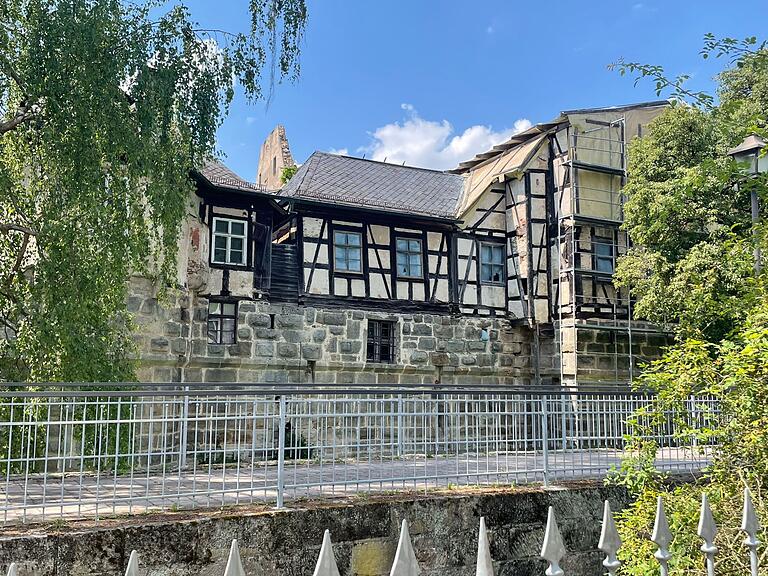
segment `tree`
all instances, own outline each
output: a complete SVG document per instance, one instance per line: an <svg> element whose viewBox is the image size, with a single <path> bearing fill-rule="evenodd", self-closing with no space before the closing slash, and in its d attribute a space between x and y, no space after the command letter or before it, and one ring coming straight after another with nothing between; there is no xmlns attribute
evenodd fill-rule
<svg viewBox="0 0 768 576"><path fill-rule="evenodd" d="M282 169L281 176L280 180L283 185L285 184L294 176L298 169L298 166L294 165L290 165L292 166L287 166Z"/></svg>
<svg viewBox="0 0 768 576"><path fill-rule="evenodd" d="M672 323L681 339L693 337L717 342L743 322L748 308L744 304L755 287L752 266L752 228L749 205L752 185L765 191L765 179L745 181L740 168L727 154L728 149L738 144L750 132L765 130L765 119L755 112L768 109L768 90L748 90L746 86L763 86L757 77L766 77L765 48L749 49L756 41L750 38L742 44L731 39L717 40L707 35L704 54L734 55L734 66L719 75L719 103L707 95L687 91L684 87L684 76L674 80L664 79L662 67L620 63L620 70L654 78L658 91L668 87L679 100L651 124L646 136L632 142L629 148L624 226L636 245L618 262L616 283L631 288L638 301L635 311L638 316L659 323Z"/></svg>
<svg viewBox="0 0 768 576"><path fill-rule="evenodd" d="M764 527L768 516L768 504L762 494L768 475L768 393L768 293L765 272L755 275L752 252L755 242L765 246L764 224L760 222L754 235L748 203L751 190L756 190L763 203L768 195L766 177L747 177L726 152L751 132L766 133L768 102L768 49L751 37L743 41L706 36L703 55L730 56L732 66L719 75L718 98L687 91L682 78L666 80L662 67L620 63L620 70L655 79L657 90L670 89L679 102L651 124L647 135L631 144L625 225L637 246L619 261L616 281L630 287L638 300L636 313L654 321L673 321L678 338L661 359L648 366L635 385L656 392L655 404L632 418L634 452L612 479L630 487L637 499L621 516L620 529L625 544L621 552L625 574L644 575L658 571L647 536L652 531L655 497L662 494L674 537L675 554L670 565L670 574L688 574L700 569L701 559L696 529L701 492L707 491L716 520L723 526L716 539L720 574L735 576L749 571L737 531L743 487L750 486ZM713 445L712 463L699 482L672 487L652 467L657 447L653 439L671 418L683 446L695 438L698 446ZM696 418L690 418L690 396L706 395L717 401L718 411L698 404Z"/></svg>
<svg viewBox="0 0 768 576"><path fill-rule="evenodd" d="M215 152L215 134L235 94L235 80L250 101L270 96L274 83L298 78L299 53L306 17L305 0L249 0L249 31L237 33L206 29L196 23L183 3L162 12L155 1L129 2L118 0L3 0L0 4L0 379L109 381L132 378L130 320L126 310L126 280L132 271L153 275L167 284L173 283L177 236L191 186L190 171Z"/></svg>

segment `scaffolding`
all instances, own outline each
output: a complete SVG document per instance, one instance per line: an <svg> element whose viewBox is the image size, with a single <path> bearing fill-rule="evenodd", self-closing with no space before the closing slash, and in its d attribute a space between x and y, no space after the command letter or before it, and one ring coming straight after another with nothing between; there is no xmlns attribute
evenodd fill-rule
<svg viewBox="0 0 768 576"><path fill-rule="evenodd" d="M612 281L616 259L628 250L630 242L626 232L621 229L625 197L623 191L626 180L626 155L625 118L621 117L610 121L586 118L582 131L572 124L568 126L568 144L566 153L561 155L560 181L556 183L556 219L557 233L554 245L557 267L555 308L554 313L556 342L559 346L560 382L565 387L604 386L626 386L633 378L636 372L639 335L659 334L654 327L632 323L632 299L627 290L615 288Z"/></svg>

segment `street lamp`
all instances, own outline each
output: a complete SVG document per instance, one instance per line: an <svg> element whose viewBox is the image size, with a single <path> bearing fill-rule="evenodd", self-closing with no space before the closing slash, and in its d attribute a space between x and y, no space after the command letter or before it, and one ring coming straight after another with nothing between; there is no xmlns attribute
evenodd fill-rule
<svg viewBox="0 0 768 576"><path fill-rule="evenodd" d="M757 176L758 174L768 172L768 155L762 155L761 152L768 142L757 134L750 134L737 146L728 151L728 155L738 162L747 166L745 171L748 177L752 178ZM759 222L759 201L756 189L753 185L751 189L751 212L753 228L753 234L757 236L757 229L756 227ZM759 242L756 241L754 253L755 265L756 272L759 273L761 268L761 254L759 246Z"/></svg>

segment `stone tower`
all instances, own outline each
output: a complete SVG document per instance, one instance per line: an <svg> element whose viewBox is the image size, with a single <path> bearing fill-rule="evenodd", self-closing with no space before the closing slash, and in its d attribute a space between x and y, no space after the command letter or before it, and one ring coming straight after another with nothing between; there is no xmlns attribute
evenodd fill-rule
<svg viewBox="0 0 768 576"><path fill-rule="evenodd" d="M265 187L270 190L276 190L282 187L281 176L283 168L295 165L288 142L284 126L279 124L272 131L266 138L261 147L258 165L257 182L260 185Z"/></svg>

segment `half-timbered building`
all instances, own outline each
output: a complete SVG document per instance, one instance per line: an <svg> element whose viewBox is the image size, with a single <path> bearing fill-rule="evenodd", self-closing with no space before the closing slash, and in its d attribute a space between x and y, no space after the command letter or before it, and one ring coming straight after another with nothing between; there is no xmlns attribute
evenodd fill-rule
<svg viewBox="0 0 768 576"><path fill-rule="evenodd" d="M430 383L497 382L545 385L626 384L643 358L655 356L666 339L662 329L633 320L631 298L611 283L616 260L631 243L621 228L627 145L666 106L664 101L622 107L566 111L550 122L536 126L447 172L319 152L312 154L280 190L268 190L246 181L215 161L195 172L197 187L181 237L179 288L173 301L159 305L153 284L136 277L131 307L141 325L142 377L161 380ZM273 143L284 154L288 141Z"/></svg>

